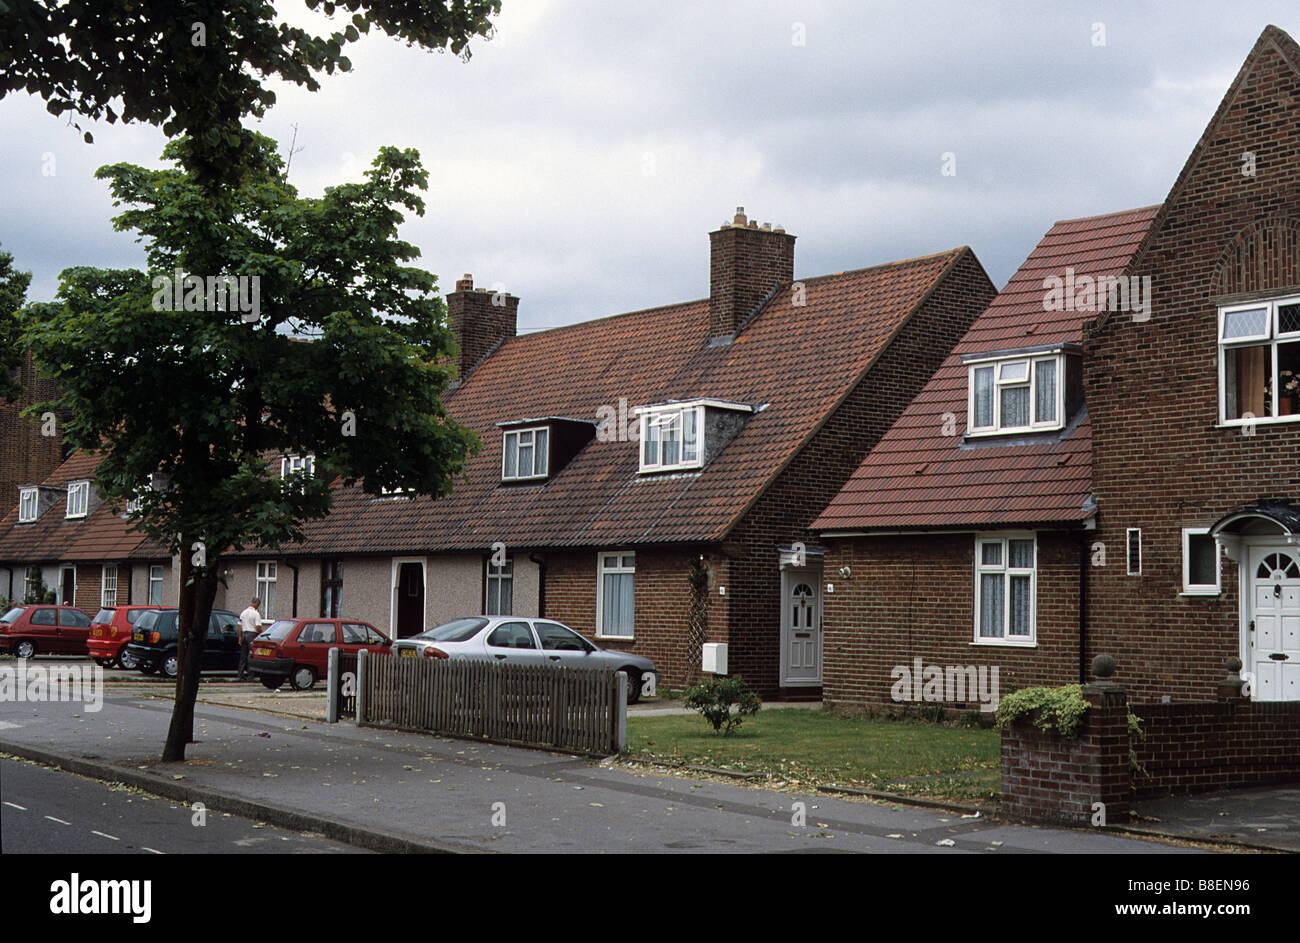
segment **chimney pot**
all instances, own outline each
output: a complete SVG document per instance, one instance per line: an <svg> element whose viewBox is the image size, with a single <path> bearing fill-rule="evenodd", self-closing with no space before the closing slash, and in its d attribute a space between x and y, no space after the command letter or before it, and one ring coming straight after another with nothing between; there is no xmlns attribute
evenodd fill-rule
<svg viewBox="0 0 1300 943"><path fill-rule="evenodd" d="M473 278L472 274L467 273L462 276L463 277L455 282L455 291L464 291L473 289Z"/></svg>
<svg viewBox="0 0 1300 943"><path fill-rule="evenodd" d="M760 229L764 231L771 231L772 228L770 222L765 222L761 225Z"/></svg>
<svg viewBox="0 0 1300 943"><path fill-rule="evenodd" d="M747 221L743 206L737 206L733 220L733 224L742 226L746 225Z"/></svg>

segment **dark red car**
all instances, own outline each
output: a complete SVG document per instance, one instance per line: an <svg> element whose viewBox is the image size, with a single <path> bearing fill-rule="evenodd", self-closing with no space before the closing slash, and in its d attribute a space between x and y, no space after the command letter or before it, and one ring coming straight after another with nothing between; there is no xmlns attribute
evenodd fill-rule
<svg viewBox="0 0 1300 943"><path fill-rule="evenodd" d="M318 679L326 677L329 648L336 647L344 654L355 654L363 648L385 654L389 653L392 640L367 622L345 619L302 618L276 621L253 640L250 646L248 667L268 689L278 689L287 678L295 690L309 690Z"/></svg>
<svg viewBox="0 0 1300 943"><path fill-rule="evenodd" d="M91 618L80 609L70 606L33 604L14 607L0 617L0 651L10 652L21 658L29 658L38 653L53 654L87 654L87 640L90 630Z"/></svg>
<svg viewBox="0 0 1300 943"><path fill-rule="evenodd" d="M138 666L137 658L125 648L132 638L132 628L140 615L148 611L175 607L164 607L152 605L126 605L102 608L91 621L90 632L87 642L89 653L96 662L104 667L117 666L127 670L135 670Z"/></svg>

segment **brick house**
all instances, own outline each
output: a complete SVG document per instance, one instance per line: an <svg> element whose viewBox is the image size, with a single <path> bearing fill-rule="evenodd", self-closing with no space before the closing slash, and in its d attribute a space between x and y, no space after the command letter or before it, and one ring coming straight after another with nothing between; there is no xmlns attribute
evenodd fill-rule
<svg viewBox="0 0 1300 943"><path fill-rule="evenodd" d="M39 483L23 482L19 487L19 501L0 522L0 594L19 603L43 588L54 591L59 602L74 605L93 616L101 607L136 602L175 606L178 593L172 562L165 550L138 533L130 531L127 519L100 500L94 482L94 458L78 451Z"/></svg>
<svg viewBox="0 0 1300 943"><path fill-rule="evenodd" d="M845 705L879 705L919 699L972 705L977 699L953 685L897 687L918 670L934 681L933 667L998 668L1000 690L1081 680L1093 655L1107 653L1118 659L1116 679L1135 700L1211 698L1227 657L1241 657L1257 700L1300 699L1300 139L1300 47L1282 31L1269 26L1257 41L1163 205L1056 224L814 524L827 546L827 571L841 574L826 606L826 702Z"/></svg>
<svg viewBox="0 0 1300 943"><path fill-rule="evenodd" d="M748 220L742 211L710 235L709 297L516 337L517 297L476 289L467 275L447 297L450 324L460 344L457 385L445 400L450 415L478 433L484 445L451 495L436 502L339 487L329 518L306 525L304 542L276 553L251 552L228 558L218 605L240 610L254 594L264 600L263 616L316 615L345 611L401 638L460 615L493 612L556 618L603 645L651 656L667 683L680 684L700 675L702 642L727 643L729 666L769 695L816 696L821 684L822 555L808 526L996 292L969 248L821 277L794 279L794 235ZM286 455L286 466L315 460Z"/></svg>

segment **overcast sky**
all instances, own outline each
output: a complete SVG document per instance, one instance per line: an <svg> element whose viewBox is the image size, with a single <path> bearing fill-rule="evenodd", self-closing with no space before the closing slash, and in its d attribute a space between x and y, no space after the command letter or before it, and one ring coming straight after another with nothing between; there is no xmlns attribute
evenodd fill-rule
<svg viewBox="0 0 1300 943"><path fill-rule="evenodd" d="M1269 22L1300 37L1300 9L1292 2L995 3L991 2L629 2L570 0L505 0L495 39L474 43L471 61L405 47L376 30L351 49L353 72L324 77L317 94L277 84L278 102L258 128L287 148L294 123L299 130L290 179L305 196L360 176L381 145L416 147L431 175L425 217L408 219L403 231L447 293L460 273L471 272L480 287L502 285L521 297L520 330L531 330L708 295L708 237L737 207L796 234L796 275L812 276L970 245L1000 287L1055 220L1159 203L1166 194L1253 43ZM35 99L18 92L0 101L0 244L33 278L29 299L51 299L61 270L70 266L141 267L144 254L131 235L112 231L112 203L94 168L122 160L156 167L165 138L152 126L95 125L93 146ZM276 0L277 10L303 22L301 0ZM955 155L955 176L942 174L945 153Z"/></svg>

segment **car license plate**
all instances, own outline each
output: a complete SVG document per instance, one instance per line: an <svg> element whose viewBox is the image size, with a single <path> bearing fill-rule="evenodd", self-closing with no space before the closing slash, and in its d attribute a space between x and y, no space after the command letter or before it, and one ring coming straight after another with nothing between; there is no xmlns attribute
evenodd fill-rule
<svg viewBox="0 0 1300 943"><path fill-rule="evenodd" d="M100 628L94 628L91 633L93 637L98 638L102 637L104 631Z"/></svg>
<svg viewBox="0 0 1300 943"><path fill-rule="evenodd" d="M418 657L418 652L414 649L408 649L410 648L400 650L399 655L402 657Z"/></svg>
<svg viewBox="0 0 1300 943"><path fill-rule="evenodd" d="M272 653L271 649L265 648L251 648L252 654L256 657L270 657Z"/></svg>
<svg viewBox="0 0 1300 943"><path fill-rule="evenodd" d="M133 641L144 641L144 634L143 630L134 631L132 637Z"/></svg>

